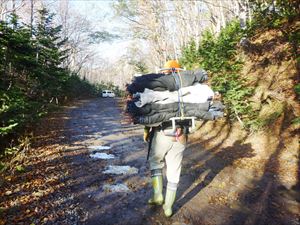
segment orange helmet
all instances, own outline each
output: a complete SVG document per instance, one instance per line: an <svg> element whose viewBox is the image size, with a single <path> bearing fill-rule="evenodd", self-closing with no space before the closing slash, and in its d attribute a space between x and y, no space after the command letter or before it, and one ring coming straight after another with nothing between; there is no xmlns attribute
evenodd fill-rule
<svg viewBox="0 0 300 225"><path fill-rule="evenodd" d="M176 68L180 68L180 64L175 60L170 60L168 61L164 64L164 68L167 69Z"/></svg>

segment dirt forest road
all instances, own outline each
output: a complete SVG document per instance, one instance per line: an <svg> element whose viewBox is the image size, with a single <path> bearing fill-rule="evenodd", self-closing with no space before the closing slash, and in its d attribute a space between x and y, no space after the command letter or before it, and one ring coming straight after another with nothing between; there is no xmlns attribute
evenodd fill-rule
<svg viewBox="0 0 300 225"><path fill-rule="evenodd" d="M147 201L152 192L149 168L146 158L148 145L142 141L143 126L123 124L123 117L117 99L96 98L98 99L81 100L75 105L56 115L50 123L57 132L57 125L61 126L59 133L54 135L49 143L50 149L46 155L46 147L37 148L29 160L30 163L21 174L15 174L14 178L5 177L3 182L4 192L0 195L2 224L64 224L117 225L224 225L240 224L255 225L300 225L299 190L294 188L298 181L295 175L298 162L294 143L287 135L286 139L292 147L285 152L280 141L274 151L259 152L265 143L256 136L249 137L238 128L221 125L216 126L215 123L201 124L200 130L191 136L188 146L184 154L182 173L176 201L174 207L174 215L170 218L165 218L161 207L147 206ZM280 163L278 155L282 155L287 170L281 166L279 175L276 169ZM268 140L268 150L278 142ZM41 135L41 139L45 140L49 136ZM296 154L292 158L288 154ZM164 189L167 184L164 179Z"/></svg>

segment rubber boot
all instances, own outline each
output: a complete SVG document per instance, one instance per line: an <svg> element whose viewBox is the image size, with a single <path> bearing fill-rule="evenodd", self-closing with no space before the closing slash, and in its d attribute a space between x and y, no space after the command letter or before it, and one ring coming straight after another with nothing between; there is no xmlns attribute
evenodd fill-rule
<svg viewBox="0 0 300 225"><path fill-rule="evenodd" d="M167 188L166 192L165 201L164 206L163 204L164 213L166 217L170 217L171 216L173 212L172 211L172 207L176 197L176 190Z"/></svg>
<svg viewBox="0 0 300 225"><path fill-rule="evenodd" d="M153 176L152 179L153 193L153 197L148 200L148 203L151 204L158 205L162 205L163 203L163 196L162 192L163 186L163 182L162 175L156 175L158 176Z"/></svg>

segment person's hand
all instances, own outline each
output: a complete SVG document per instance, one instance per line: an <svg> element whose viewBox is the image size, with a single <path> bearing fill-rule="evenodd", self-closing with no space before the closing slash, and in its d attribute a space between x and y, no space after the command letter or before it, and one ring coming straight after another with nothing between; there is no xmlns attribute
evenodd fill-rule
<svg viewBox="0 0 300 225"><path fill-rule="evenodd" d="M150 138L150 129L147 127L144 128L144 133L143 138L144 142L149 142Z"/></svg>

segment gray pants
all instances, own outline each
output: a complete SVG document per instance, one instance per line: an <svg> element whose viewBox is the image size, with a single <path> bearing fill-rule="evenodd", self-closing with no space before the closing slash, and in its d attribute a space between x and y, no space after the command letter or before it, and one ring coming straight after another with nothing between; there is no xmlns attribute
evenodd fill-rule
<svg viewBox="0 0 300 225"><path fill-rule="evenodd" d="M152 142L149 159L150 165L150 170L162 169L166 164L166 174L168 182L177 184L179 181L181 169L181 165L183 154L184 149L185 151L185 145L176 140L172 137L164 135L163 131L159 131L155 130L154 136Z"/></svg>

